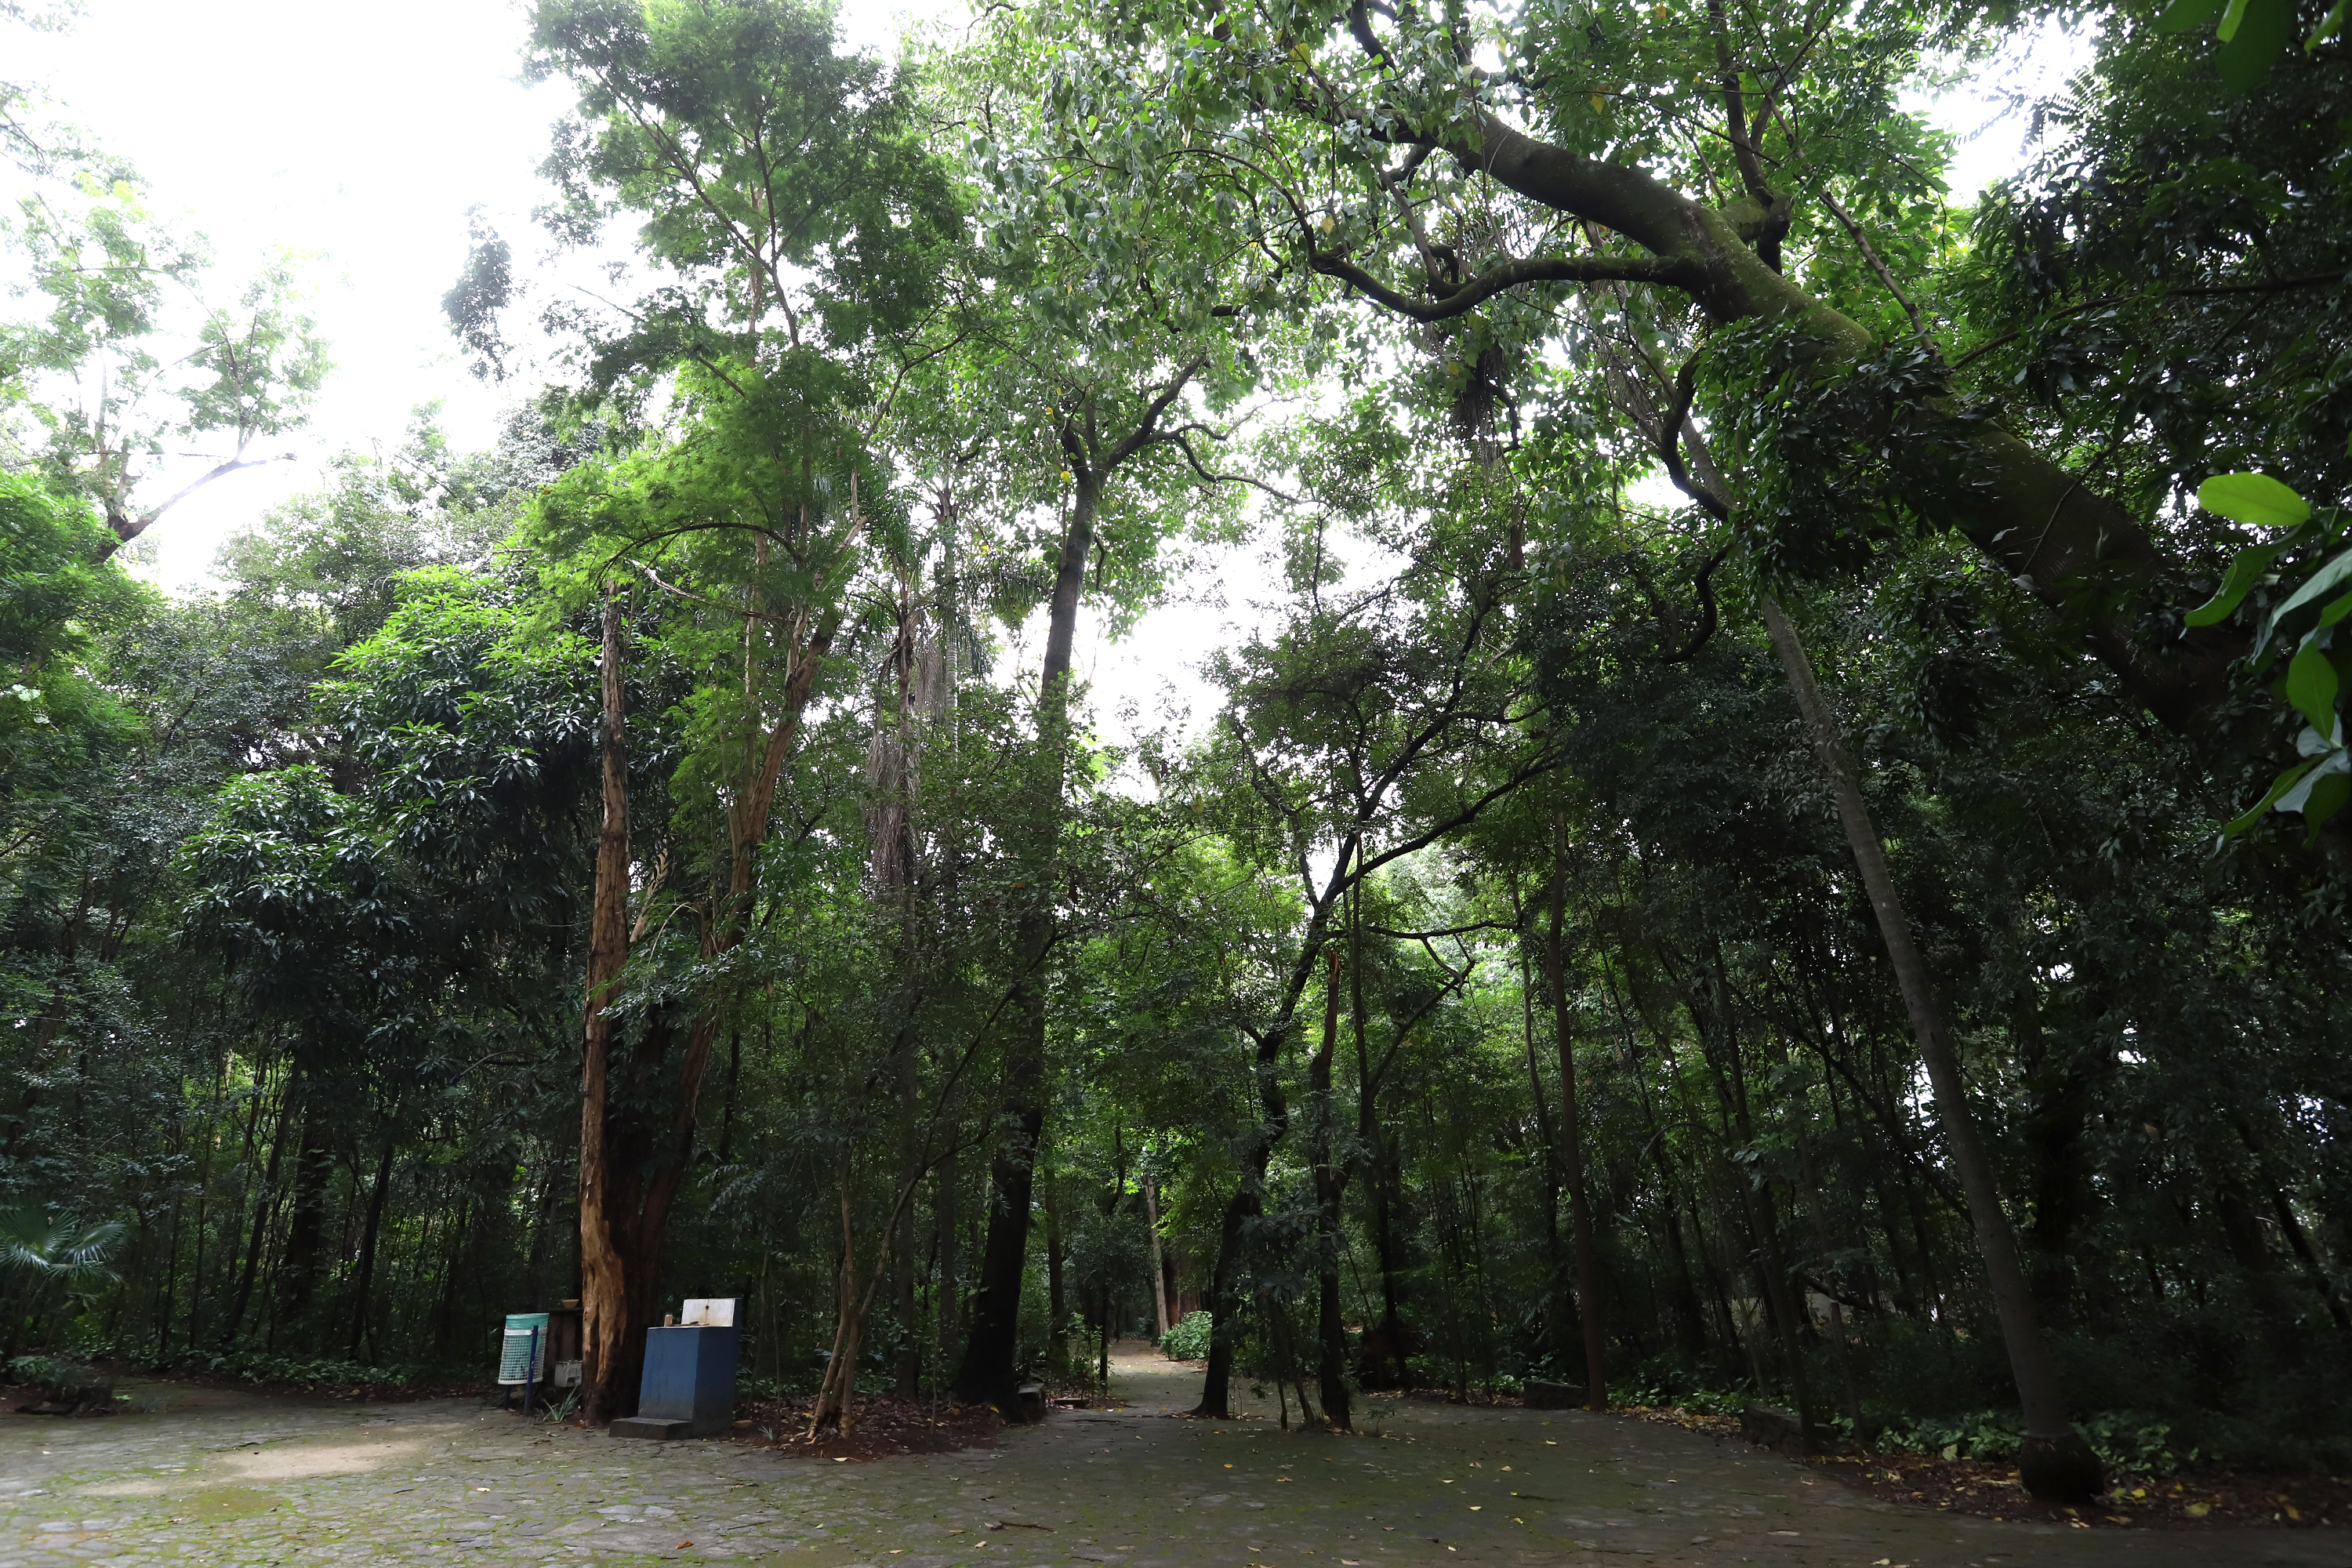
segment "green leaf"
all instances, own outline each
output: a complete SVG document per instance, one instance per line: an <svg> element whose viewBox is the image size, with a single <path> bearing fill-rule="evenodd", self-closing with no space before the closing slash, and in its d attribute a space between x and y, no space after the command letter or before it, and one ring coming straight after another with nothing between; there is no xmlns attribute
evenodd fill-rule
<svg viewBox="0 0 2352 1568"><path fill-rule="evenodd" d="M2294 30L2294 0L2233 0L2233 8L2243 7L2239 24L2228 33L2215 63L2223 80L2233 92L2247 92L2259 83L2291 43Z"/></svg>
<svg viewBox="0 0 2352 1568"><path fill-rule="evenodd" d="M2318 765L2318 758L2294 765L2283 772L2263 797L2253 806L2226 825L2222 832L2223 839L2236 837L2250 829L2306 774Z"/></svg>
<svg viewBox="0 0 2352 1568"><path fill-rule="evenodd" d="M2352 576L2352 551L2347 551L2333 558L2324 564L2292 595L2273 612L2270 624L2274 628L2281 620L2303 605L2333 591Z"/></svg>
<svg viewBox="0 0 2352 1568"><path fill-rule="evenodd" d="M2258 473L2231 473L2210 476L2199 486L2198 501L2202 509L2255 527L2294 527L2310 519L2311 508L2296 492L2280 481Z"/></svg>
<svg viewBox="0 0 2352 1568"><path fill-rule="evenodd" d="M2225 0L2176 0L2158 17L2155 26L2159 32L2179 33L2190 31L2219 16L2224 7Z"/></svg>
<svg viewBox="0 0 2352 1568"><path fill-rule="evenodd" d="M2319 733L2333 740L2337 736L2336 705L2340 681L2333 663L2318 645L2315 633L2305 638L2289 666L2286 683L2288 699Z"/></svg>
<svg viewBox="0 0 2352 1568"><path fill-rule="evenodd" d="M2234 37L2242 24L2250 0L2228 0L2228 4L2216 27L2216 36L2225 45Z"/></svg>
<svg viewBox="0 0 2352 1568"><path fill-rule="evenodd" d="M2326 16L2306 37L2305 47L2308 53L2343 30L2348 8L2352 8L2352 0L2336 0L2335 4Z"/></svg>
<svg viewBox="0 0 2352 1568"><path fill-rule="evenodd" d="M2223 581L2211 598L2184 616L2185 624L2191 626L2213 626L2228 618L2274 559L2287 548L2287 542L2243 549L2233 558Z"/></svg>
<svg viewBox="0 0 2352 1568"><path fill-rule="evenodd" d="M2339 747L2321 758L2300 780L2277 797L2274 809L2281 812L2303 812L2308 809L2315 793L2321 793L2324 804L2326 795L2334 793L2332 786L2323 792L2322 787L2329 777L2352 774L2352 753Z"/></svg>
<svg viewBox="0 0 2352 1568"><path fill-rule="evenodd" d="M2352 797L2352 773L2322 770L2315 774L2301 809L2308 828L2303 847L2309 849L2315 847L2319 834L2326 822L2339 811Z"/></svg>

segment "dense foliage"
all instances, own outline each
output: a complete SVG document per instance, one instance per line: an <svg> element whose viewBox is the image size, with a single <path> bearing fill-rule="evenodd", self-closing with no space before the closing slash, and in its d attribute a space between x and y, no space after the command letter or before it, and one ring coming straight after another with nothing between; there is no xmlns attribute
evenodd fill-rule
<svg viewBox="0 0 2352 1568"><path fill-rule="evenodd" d="M1538 1377L1621 1401L1787 1402L1812 1438L2027 1457L2083 1437L2106 1467L2352 1461L2351 955L2347 953L2343 484L2352 470L2345 48L2284 2L2261 9L2263 57L2141 5L2113 5L2021 174L1959 208L1915 92L2017 46L2017 14L1895 0L1848 8L1652 5L1014 5L892 65L841 51L828 14L793 0L541 0L527 68L578 90L547 166L558 242L628 247L628 305L549 311L561 371L485 454L455 454L432 416L239 533L202 594L142 587L117 551L169 510L147 468L166 432L231 440L209 480L301 415L325 362L273 276L173 342L154 290L203 274L201 246L152 237L129 170L8 120L32 196L5 235L27 289L0 348L0 1351L347 1384L482 1370L502 1312L586 1301L588 1412L626 1413L640 1330L687 1294L742 1296L751 1378L823 1392L819 1422L850 1419L861 1388L1002 1399L1028 1370L1077 1380L1111 1334L1166 1333L1219 1415L1238 1375L1343 1426L1366 1388L1509 1392ZM1200 669L1213 712L1116 711L1086 686L1085 640L1132 637L1215 563L1247 575L1255 616L1223 648L1154 647ZM484 374L510 369L530 281L485 233L449 309Z"/></svg>

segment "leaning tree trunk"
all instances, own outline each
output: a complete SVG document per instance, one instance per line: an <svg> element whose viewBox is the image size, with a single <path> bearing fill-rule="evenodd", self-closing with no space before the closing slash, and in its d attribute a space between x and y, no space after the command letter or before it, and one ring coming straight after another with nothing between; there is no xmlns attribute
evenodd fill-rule
<svg viewBox="0 0 2352 1568"><path fill-rule="evenodd" d="M2101 1462L2072 1425L2044 1345L2014 1236L1997 1187L1990 1161L1967 1098L1955 1048L1886 862L1884 847L1859 789L1857 772L1819 689L1812 666L1792 625L1771 595L1758 593L1759 606L1815 746L1890 959L1928 1074L1939 1118L1965 1196L2028 1429L2019 1464L2027 1489L2038 1497L2073 1500L2096 1494L2105 1484Z"/></svg>
<svg viewBox="0 0 2352 1568"><path fill-rule="evenodd" d="M1604 1366L1606 1334L1583 1154L1571 1030L1566 988L1564 943L1565 870L1560 823L1555 819L1555 865L1550 894L1550 919L1546 952L1561 1082L1560 1144L1565 1184L1569 1191L1578 1303L1586 1362L1586 1409L1604 1412L1608 1408Z"/></svg>
<svg viewBox="0 0 2352 1568"><path fill-rule="evenodd" d="M1777 599L1759 589L1758 605L1811 740L1896 977L1962 1187L2020 1396L2027 1434L2021 1454L2021 1478L2036 1497L2070 1500L2095 1495L2104 1485L2103 1465L2067 1419L2017 1247L1960 1076L1957 1056L1858 783L1858 773L1822 696L1810 658ZM1661 415L1641 379L1620 363L1618 384L1679 488L1721 521L1732 519L1731 494L1698 432L1685 416L1678 426ZM1998 520L2021 492L2051 500L2042 532L2046 539L2070 501L2102 519L2116 510L2006 433L1987 427L1982 437L2014 463L2005 478L1974 502L1979 521ZM2163 679L2095 627L2092 641L2131 679L2134 667L2146 678L2135 692L2160 718L2178 724L2190 712L2200 661L2219 667L2210 645L2187 651ZM2067 563L2046 568L2041 583L2063 582L2118 553L2143 566L2154 561L2154 546L2134 530L2115 550L2100 527L2083 534L2078 509ZM1794 288L1767 270L1753 281L1767 290ZM2043 546L2038 540L2022 569L2031 571ZM1685 441L1692 450L1687 468L1681 456ZM1861 329L1828 311L1852 333Z"/></svg>

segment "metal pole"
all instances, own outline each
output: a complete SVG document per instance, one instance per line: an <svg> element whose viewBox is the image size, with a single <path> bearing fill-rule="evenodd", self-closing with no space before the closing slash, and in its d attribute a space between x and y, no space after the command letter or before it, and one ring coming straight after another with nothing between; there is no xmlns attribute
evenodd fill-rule
<svg viewBox="0 0 2352 1568"><path fill-rule="evenodd" d="M523 1414L527 1416L530 1415L533 1388L538 1373L538 1355L541 1331L534 1326L530 1331L530 1335L529 1352L526 1364L523 1394Z"/></svg>

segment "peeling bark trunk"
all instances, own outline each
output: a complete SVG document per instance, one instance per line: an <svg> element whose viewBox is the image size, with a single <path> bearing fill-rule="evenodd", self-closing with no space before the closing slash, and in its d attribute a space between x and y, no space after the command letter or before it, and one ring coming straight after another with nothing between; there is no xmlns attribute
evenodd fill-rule
<svg viewBox="0 0 2352 1568"><path fill-rule="evenodd" d="M583 1325L582 1395L584 1419L595 1426L634 1410L635 1388L623 1377L636 1363L627 1349L636 1327L629 1312L627 1271L606 1203L612 1178L606 1142L612 1025L606 1004L625 963L630 942L626 918L630 853L620 613L616 593L607 584L603 609L600 668L603 821L597 850L587 969L582 1103L579 1214Z"/></svg>

